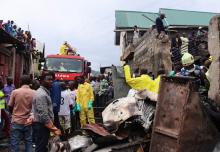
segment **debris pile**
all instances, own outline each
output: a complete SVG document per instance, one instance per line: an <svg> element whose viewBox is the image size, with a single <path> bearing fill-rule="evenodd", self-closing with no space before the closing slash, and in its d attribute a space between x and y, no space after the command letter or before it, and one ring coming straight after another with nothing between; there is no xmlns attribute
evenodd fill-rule
<svg viewBox="0 0 220 152"><path fill-rule="evenodd" d="M124 151L133 149L135 152L139 149L143 151L143 152L149 149L150 134L151 134L153 119L155 108L156 103L151 101L135 97L126 97L115 100L109 104L102 113L103 121L103 125L95 124L89 124L82 128L80 134L71 138L65 142L61 142L57 140L53 140L50 145L50 151L57 152L62 149L68 151L83 151L87 152L92 151L104 152L111 151Z"/></svg>

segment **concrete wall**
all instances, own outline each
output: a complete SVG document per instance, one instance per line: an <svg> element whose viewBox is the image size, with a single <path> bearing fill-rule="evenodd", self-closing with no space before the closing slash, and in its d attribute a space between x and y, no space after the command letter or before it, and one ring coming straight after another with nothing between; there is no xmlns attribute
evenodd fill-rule
<svg viewBox="0 0 220 152"><path fill-rule="evenodd" d="M120 57L122 57L125 49L125 42L126 44L124 37L126 33L127 32L121 32L120 35L120 48L121 54L120 52ZM125 62L120 60L120 65L123 66Z"/></svg>
<svg viewBox="0 0 220 152"><path fill-rule="evenodd" d="M213 17L210 22L209 28L208 39L208 47L209 51L213 58L213 61L211 65L209 70L211 81L210 80L209 98L210 98L218 103L217 104L220 106L220 59L219 61L220 57L220 15Z"/></svg>
<svg viewBox="0 0 220 152"><path fill-rule="evenodd" d="M171 45L170 41L164 42L156 37L157 35L157 31L155 30L149 29L145 34L142 39L137 46L134 51L134 68L137 68L142 69L142 68L146 69L150 72L153 72L154 76L157 76L157 73L160 68L164 68L165 69L167 73L172 69L172 65L170 53L170 49Z"/></svg>
<svg viewBox="0 0 220 152"><path fill-rule="evenodd" d="M126 82L125 79L123 67L118 67L112 66L112 77L114 89L114 99L123 98L121 97L126 97L130 88Z"/></svg>

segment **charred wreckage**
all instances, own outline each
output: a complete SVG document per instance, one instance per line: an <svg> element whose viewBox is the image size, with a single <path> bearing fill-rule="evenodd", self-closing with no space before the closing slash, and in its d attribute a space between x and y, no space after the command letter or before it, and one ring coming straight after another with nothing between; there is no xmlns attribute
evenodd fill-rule
<svg viewBox="0 0 220 152"><path fill-rule="evenodd" d="M134 97L126 97L120 98L115 100L106 107L102 113L103 120L103 124L89 124L82 128L80 134L75 136L71 138L65 142L61 142L56 136L51 140L49 144L49 148L51 152L59 152L64 151L68 152L77 151L83 151L88 152L95 151L99 152L116 151L137 151L139 148L139 151L145 151L145 149L149 149L150 137L150 133L152 129L153 120L153 116L155 111L156 102L144 99L140 97L137 93Z"/></svg>

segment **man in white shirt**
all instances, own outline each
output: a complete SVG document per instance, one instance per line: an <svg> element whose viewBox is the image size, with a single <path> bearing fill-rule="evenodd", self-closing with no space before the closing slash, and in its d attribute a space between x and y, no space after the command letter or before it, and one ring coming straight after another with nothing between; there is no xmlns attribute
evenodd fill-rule
<svg viewBox="0 0 220 152"><path fill-rule="evenodd" d="M74 103L74 102L71 96L71 92L70 91L66 89L66 84L63 82L61 82L61 102L60 106L59 119L66 135L68 134L71 127L70 113L70 109L71 109Z"/></svg>
<svg viewBox="0 0 220 152"><path fill-rule="evenodd" d="M133 42L133 44L136 44L138 42L139 36L139 30L137 26L135 24L134 29Z"/></svg>

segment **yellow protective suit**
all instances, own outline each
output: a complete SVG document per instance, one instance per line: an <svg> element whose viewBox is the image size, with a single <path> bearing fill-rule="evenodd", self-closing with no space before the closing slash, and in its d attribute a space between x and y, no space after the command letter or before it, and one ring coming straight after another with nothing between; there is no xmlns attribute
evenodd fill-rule
<svg viewBox="0 0 220 152"><path fill-rule="evenodd" d="M90 84L86 82L84 84L80 84L78 87L76 95L76 100L77 104L79 104L81 109L80 114L80 121L81 127L85 126L87 123L88 122L90 124L96 123L95 122L93 108L90 110L88 108L88 104L89 100L94 101L94 97L92 88Z"/></svg>
<svg viewBox="0 0 220 152"><path fill-rule="evenodd" d="M125 77L126 81L130 87L134 89L139 91L142 90L147 89L149 91L157 94L159 90L160 76L159 76L154 80L150 79L152 78L146 74L144 74L139 77L133 78L131 77L130 68L127 64L126 66L124 66Z"/></svg>
<svg viewBox="0 0 220 152"><path fill-rule="evenodd" d="M60 55L67 55L67 49L68 47L64 44L62 44L60 48Z"/></svg>

